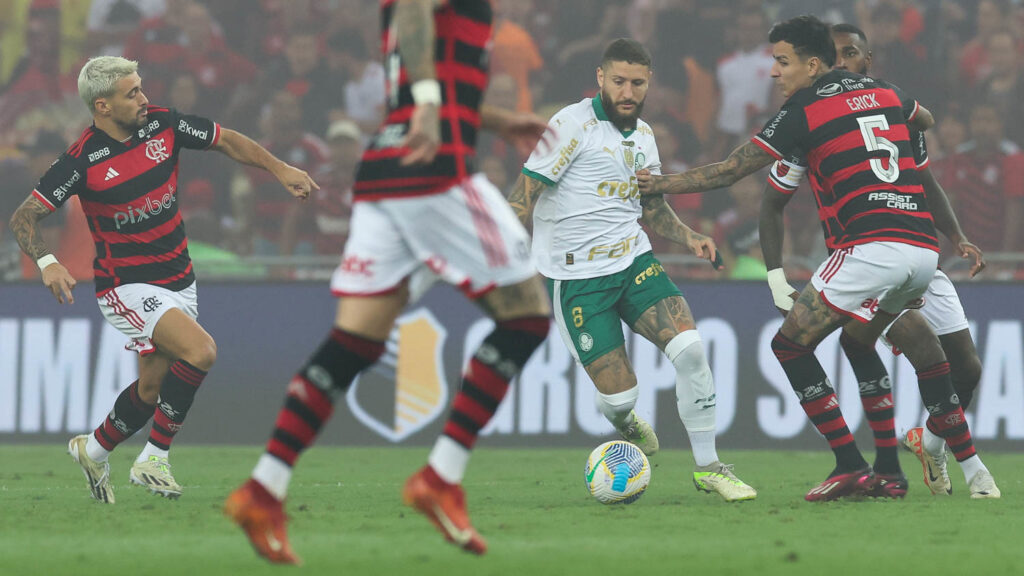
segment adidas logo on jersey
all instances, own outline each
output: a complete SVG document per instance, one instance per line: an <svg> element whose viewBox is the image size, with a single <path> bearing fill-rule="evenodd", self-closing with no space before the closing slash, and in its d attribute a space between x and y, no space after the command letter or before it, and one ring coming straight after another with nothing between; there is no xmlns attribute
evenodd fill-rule
<svg viewBox="0 0 1024 576"><path fill-rule="evenodd" d="M105 181L108 181L119 176L120 174L113 167L109 167L105 177Z"/></svg>

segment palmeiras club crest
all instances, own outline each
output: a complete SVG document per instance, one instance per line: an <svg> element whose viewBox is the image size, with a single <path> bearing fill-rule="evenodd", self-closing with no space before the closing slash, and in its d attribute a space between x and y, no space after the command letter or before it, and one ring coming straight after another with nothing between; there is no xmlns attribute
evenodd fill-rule
<svg viewBox="0 0 1024 576"><path fill-rule="evenodd" d="M442 324L426 308L420 308L399 318L387 342L385 351L378 363L358 376L346 394L347 405L358 420L391 442L400 442L430 424L447 409L449 392L443 364L443 351L447 333Z"/></svg>

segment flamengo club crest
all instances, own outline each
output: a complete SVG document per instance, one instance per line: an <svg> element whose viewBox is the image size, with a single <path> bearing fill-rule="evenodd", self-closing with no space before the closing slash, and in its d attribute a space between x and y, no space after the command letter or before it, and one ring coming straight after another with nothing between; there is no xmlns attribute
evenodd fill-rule
<svg viewBox="0 0 1024 576"><path fill-rule="evenodd" d="M170 157L163 138L156 140L149 140L146 144L145 156L158 164Z"/></svg>
<svg viewBox="0 0 1024 576"><path fill-rule="evenodd" d="M346 394L348 406L358 420L391 442L400 442L430 424L448 407L448 389L443 362L443 349L447 334L445 329L427 309L421 308L399 318L386 345L386 349L378 364L358 376ZM380 394L393 389L395 394ZM366 383L365 389L360 392L360 385Z"/></svg>

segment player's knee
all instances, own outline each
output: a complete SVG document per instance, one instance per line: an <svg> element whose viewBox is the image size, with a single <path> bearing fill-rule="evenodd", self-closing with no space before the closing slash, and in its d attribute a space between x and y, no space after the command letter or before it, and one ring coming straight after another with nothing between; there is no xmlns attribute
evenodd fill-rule
<svg viewBox="0 0 1024 576"><path fill-rule="evenodd" d="M954 386L958 394L962 396L965 393L973 393L979 384L982 370L982 365L980 360L976 354L973 354L951 366L952 370L951 375Z"/></svg>
<svg viewBox="0 0 1024 576"><path fill-rule="evenodd" d="M205 371L209 371L217 360L217 347L216 343L213 339L208 337L202 341L196 343L183 355L182 359L199 369Z"/></svg>

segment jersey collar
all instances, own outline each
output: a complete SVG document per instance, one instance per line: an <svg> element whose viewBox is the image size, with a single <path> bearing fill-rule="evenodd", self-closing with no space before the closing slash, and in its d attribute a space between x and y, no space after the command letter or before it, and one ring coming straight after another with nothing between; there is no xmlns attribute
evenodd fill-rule
<svg viewBox="0 0 1024 576"><path fill-rule="evenodd" d="M604 109L601 101L600 92L592 98L592 104L595 115L598 120L611 122L610 121ZM628 138L632 135L635 130L619 130L623 137Z"/></svg>

